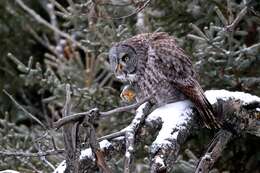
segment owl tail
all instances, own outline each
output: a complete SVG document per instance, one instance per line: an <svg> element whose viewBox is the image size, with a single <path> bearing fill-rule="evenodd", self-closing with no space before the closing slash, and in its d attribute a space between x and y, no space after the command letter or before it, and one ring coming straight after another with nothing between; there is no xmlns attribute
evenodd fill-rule
<svg viewBox="0 0 260 173"><path fill-rule="evenodd" d="M199 97L198 97L199 99L193 102L195 105L199 113L200 118L203 122L207 128L214 129L222 128L221 127L221 123L219 122L214 114L213 108L211 104L209 102L205 96L203 92L201 92Z"/></svg>

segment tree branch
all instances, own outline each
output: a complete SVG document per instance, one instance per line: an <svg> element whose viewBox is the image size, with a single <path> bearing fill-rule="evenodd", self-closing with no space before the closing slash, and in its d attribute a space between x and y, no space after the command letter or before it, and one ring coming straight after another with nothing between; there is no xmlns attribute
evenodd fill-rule
<svg viewBox="0 0 260 173"><path fill-rule="evenodd" d="M232 136L232 133L228 131L224 130L221 130L213 140L207 151L201 159L199 163L195 173L205 173L209 172L211 168L221 155L221 154L225 147L227 143L228 143Z"/></svg>
<svg viewBox="0 0 260 173"><path fill-rule="evenodd" d="M106 112L98 112L99 111L97 109L93 109L85 112L76 113L62 118L58 120L58 121L54 123L54 127L58 129L62 126L68 123L69 123L73 122L78 121L83 118L87 116L91 116L91 114L93 111L97 112L97 116L105 117L116 113L124 112L132 110L138 107L144 103L148 101L153 97L151 96L131 105L129 105L117 108L114 109Z"/></svg>
<svg viewBox="0 0 260 173"><path fill-rule="evenodd" d="M124 165L124 173L128 173L133 172L131 169L132 165L134 149L135 138L137 131L143 123L145 120L145 118L148 113L151 106L148 102L146 102L139 107L136 112L136 115L129 126L124 129L123 131L125 131L125 135L126 147Z"/></svg>
<svg viewBox="0 0 260 173"><path fill-rule="evenodd" d="M143 110L143 105L137 110L141 110L140 115L138 112L129 126L116 133L99 138L102 139L109 139L109 141L105 140L106 145L102 144L104 141L99 142L100 149L107 159L112 157L116 154L125 153L125 172L131 172L131 162L134 156L135 144L143 141L148 136L152 138L157 137L150 147L150 157L151 168L150 172L158 173L171 171L174 167L179 151L182 145L186 140L187 136L191 133L194 126L197 126L197 121L192 117L196 116L196 112L192 110L193 104L189 101L181 101L162 106L156 109L146 117L145 114L150 110ZM205 92L205 95L211 103L218 114L222 114L223 130L221 130L213 141L210 147L200 162L197 171L208 171L221 155L221 152L229 141L233 134L249 133L258 135L260 126L257 122L259 121L260 98L252 95L241 92L232 92L224 90L213 90ZM93 160L93 156L90 148L81 151L80 161L80 165L84 165L82 171L87 170L92 172L96 170L95 160ZM83 155L83 153L88 153Z"/></svg>

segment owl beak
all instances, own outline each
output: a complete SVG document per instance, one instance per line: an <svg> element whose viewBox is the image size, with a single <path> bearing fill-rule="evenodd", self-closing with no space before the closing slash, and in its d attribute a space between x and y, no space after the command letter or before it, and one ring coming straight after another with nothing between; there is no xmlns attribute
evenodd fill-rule
<svg viewBox="0 0 260 173"><path fill-rule="evenodd" d="M122 71L123 67L123 65L121 64L117 64L115 72L118 73L120 73Z"/></svg>

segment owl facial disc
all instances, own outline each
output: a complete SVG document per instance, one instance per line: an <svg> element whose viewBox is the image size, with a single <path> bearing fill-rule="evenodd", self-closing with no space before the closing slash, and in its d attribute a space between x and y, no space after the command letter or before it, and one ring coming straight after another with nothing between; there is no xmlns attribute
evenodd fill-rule
<svg viewBox="0 0 260 173"><path fill-rule="evenodd" d="M134 80L135 76L136 69L137 65L137 56L135 50L129 45L122 44L120 45L116 45L111 48L109 52L109 59L111 66L112 69L114 73L117 78L123 81L130 81Z"/></svg>

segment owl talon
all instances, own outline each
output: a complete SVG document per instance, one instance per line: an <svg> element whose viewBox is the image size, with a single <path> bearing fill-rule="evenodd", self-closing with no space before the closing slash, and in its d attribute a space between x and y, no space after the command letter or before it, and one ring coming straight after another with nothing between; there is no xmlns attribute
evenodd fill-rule
<svg viewBox="0 0 260 173"><path fill-rule="evenodd" d="M133 102L135 99L136 94L135 91L127 86L123 89L123 90L120 95L121 99L126 102Z"/></svg>

